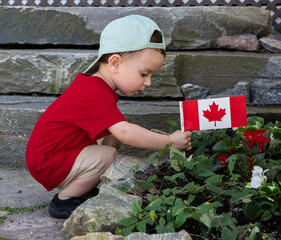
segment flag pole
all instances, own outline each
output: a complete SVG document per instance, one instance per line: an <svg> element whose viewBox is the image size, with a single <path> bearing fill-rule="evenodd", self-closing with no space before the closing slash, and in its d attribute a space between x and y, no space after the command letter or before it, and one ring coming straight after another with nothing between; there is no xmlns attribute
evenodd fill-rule
<svg viewBox="0 0 281 240"><path fill-rule="evenodd" d="M184 121L183 110L182 101L179 102L180 113L180 117L181 131L184 132ZM187 152L183 151L183 154L186 158L186 153Z"/></svg>

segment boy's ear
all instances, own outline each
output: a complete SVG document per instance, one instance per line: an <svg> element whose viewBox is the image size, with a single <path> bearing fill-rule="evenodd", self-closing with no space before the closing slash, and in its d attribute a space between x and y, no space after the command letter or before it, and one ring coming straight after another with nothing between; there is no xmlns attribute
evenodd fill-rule
<svg viewBox="0 0 281 240"><path fill-rule="evenodd" d="M110 56L108 60L108 64L110 69L113 73L118 73L119 69L119 65L120 65L122 61L122 57L118 54L114 54Z"/></svg>

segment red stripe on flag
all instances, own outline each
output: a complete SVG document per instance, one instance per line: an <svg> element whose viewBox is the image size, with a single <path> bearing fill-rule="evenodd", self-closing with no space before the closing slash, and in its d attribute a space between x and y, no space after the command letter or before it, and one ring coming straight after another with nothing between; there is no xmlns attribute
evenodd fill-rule
<svg viewBox="0 0 281 240"><path fill-rule="evenodd" d="M199 122L198 105L198 101L196 100L190 100L188 101L183 101L182 104L183 110L184 126L184 130L200 130Z"/></svg>
<svg viewBox="0 0 281 240"><path fill-rule="evenodd" d="M237 96L233 97L230 97L229 99L230 103L231 121L231 127L238 127L247 126L247 121L246 102L246 97L244 96Z"/></svg>

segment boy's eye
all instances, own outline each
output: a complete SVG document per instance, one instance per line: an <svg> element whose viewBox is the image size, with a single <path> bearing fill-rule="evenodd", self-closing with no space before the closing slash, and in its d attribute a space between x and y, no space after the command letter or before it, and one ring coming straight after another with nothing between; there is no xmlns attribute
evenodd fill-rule
<svg viewBox="0 0 281 240"><path fill-rule="evenodd" d="M141 77L147 77L148 75L149 74L141 73L140 72Z"/></svg>

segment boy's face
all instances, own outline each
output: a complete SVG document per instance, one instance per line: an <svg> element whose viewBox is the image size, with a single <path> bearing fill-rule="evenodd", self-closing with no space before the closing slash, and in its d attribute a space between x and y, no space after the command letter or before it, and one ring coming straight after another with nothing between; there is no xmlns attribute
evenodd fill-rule
<svg viewBox="0 0 281 240"><path fill-rule="evenodd" d="M118 72L114 78L114 83L118 90L128 97L132 96L136 94L140 94L145 88L151 86L151 79L152 75L156 73L161 67L163 65L164 57L160 52L154 49L145 49L134 53L130 56L124 56L118 67Z"/></svg>

